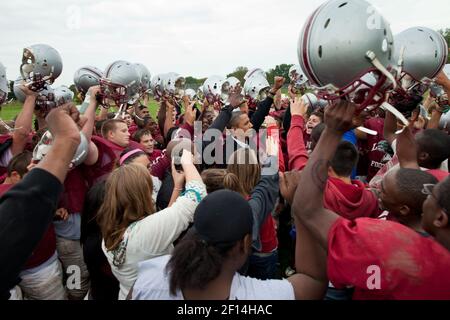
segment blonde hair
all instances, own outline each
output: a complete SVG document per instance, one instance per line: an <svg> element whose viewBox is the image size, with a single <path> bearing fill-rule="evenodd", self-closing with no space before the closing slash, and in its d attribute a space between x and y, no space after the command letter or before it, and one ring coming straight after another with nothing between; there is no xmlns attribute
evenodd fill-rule
<svg viewBox="0 0 450 320"><path fill-rule="evenodd" d="M227 167L227 171L232 174L234 174L237 178L242 190L241 192L234 190L240 193L245 196L250 195L252 191L255 187L259 181L261 177L261 170L255 151L251 149L247 148L240 148L231 155L229 163ZM235 185L234 181L232 185Z"/></svg>
<svg viewBox="0 0 450 320"><path fill-rule="evenodd" d="M155 207L152 198L153 185L150 173L143 165L129 164L116 169L111 173L106 182L105 189L105 198L101 207L100 207L97 219L104 239L107 250L113 250L120 244L125 231L131 223L138 221L155 212Z"/></svg>

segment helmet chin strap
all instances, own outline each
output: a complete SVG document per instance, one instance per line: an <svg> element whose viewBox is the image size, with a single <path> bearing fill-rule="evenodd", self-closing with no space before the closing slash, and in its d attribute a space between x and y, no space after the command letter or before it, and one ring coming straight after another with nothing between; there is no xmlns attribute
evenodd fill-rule
<svg viewBox="0 0 450 320"><path fill-rule="evenodd" d="M374 66L376 68L383 74L391 81L393 85L393 89L396 89L397 87L397 82L394 76L385 68L383 64L379 61L374 52L369 50L366 54L366 57L371 60L371 62Z"/></svg>
<svg viewBox="0 0 450 320"><path fill-rule="evenodd" d="M121 104L118 111L115 116L114 119L118 119L121 114L125 111L125 108L126 104Z"/></svg>

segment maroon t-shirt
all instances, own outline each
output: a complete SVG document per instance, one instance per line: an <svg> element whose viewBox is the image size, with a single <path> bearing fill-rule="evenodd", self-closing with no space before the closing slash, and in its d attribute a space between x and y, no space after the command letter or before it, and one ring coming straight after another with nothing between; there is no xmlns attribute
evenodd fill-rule
<svg viewBox="0 0 450 320"><path fill-rule="evenodd" d="M432 238L424 237L413 230L395 222L365 218L356 219L352 221L339 217L330 230L328 236L328 249L327 266L328 278L336 288L341 289L351 285L355 288L353 299L362 300L376 300L385 299L408 300L427 299L434 300L450 299L450 278L448 274L450 267L450 252L444 247Z"/></svg>
<svg viewBox="0 0 450 320"><path fill-rule="evenodd" d="M371 118L366 121L364 125L368 129L376 131L379 134L375 136L371 135L367 135L367 146L368 170L367 181L371 180L381 168L390 158L386 153L377 149L377 145L380 141L384 140L383 132L384 126L384 119L377 117L375 118Z"/></svg>

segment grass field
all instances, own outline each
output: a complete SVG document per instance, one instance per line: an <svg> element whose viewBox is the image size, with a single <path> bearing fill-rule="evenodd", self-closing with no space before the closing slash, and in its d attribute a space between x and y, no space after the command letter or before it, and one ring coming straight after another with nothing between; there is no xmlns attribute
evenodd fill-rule
<svg viewBox="0 0 450 320"><path fill-rule="evenodd" d="M14 101L2 107L0 111L0 118L4 120L4 121L11 120L21 111L22 107L22 103L21 103L17 101ZM158 104L159 103L152 99L149 102L148 106L150 113L155 120L158 110Z"/></svg>

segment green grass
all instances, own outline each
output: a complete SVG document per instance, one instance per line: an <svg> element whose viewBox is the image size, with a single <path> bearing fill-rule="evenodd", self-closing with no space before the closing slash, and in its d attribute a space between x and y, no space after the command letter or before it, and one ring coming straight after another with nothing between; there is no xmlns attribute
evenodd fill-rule
<svg viewBox="0 0 450 320"><path fill-rule="evenodd" d="M22 105L23 104L18 101L14 101L9 104L3 106L0 111L0 118L6 121L14 119L15 116L19 114L19 113L22 109ZM158 102L152 99L150 99L148 106L150 113L155 121L157 115L159 106Z"/></svg>

